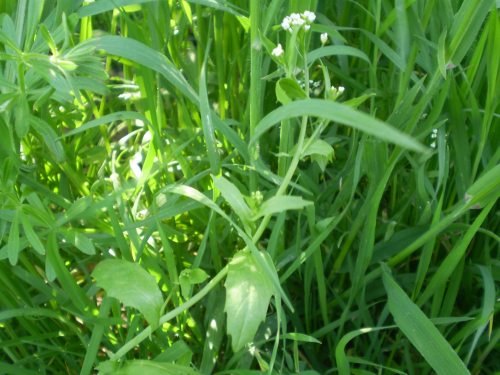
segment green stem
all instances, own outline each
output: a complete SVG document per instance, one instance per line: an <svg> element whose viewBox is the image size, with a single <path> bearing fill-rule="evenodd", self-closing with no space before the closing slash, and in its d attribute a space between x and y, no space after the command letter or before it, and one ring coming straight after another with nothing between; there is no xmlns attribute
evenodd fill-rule
<svg viewBox="0 0 500 375"><path fill-rule="evenodd" d="M302 152L306 135L307 125L309 117L305 116L302 118L302 122L296 150L286 174L283 179L281 184L276 192L275 196L280 196L284 194L290 183L296 170L301 157ZM273 214L267 214L262 220L257 230L251 240L255 243L259 240L267 226L272 215Z"/></svg>
<svg viewBox="0 0 500 375"><path fill-rule="evenodd" d="M155 329L159 327L188 309L197 303L215 287L228 273L228 266L226 266L203 288L194 296L183 304L163 315L159 320L159 324ZM110 355L110 360L118 360L152 334L154 330L151 325L147 327L140 333L124 345L115 353Z"/></svg>
<svg viewBox="0 0 500 375"><path fill-rule="evenodd" d="M250 61L251 65L250 78L250 88L249 101L250 105L249 114L249 131L250 139L252 139L255 132L255 129L261 117L261 104L262 82L261 78L262 60L262 47L259 35L260 15L262 11L261 7L262 5L260 0L251 0L250 3L250 44L251 52ZM251 171L250 176L250 190L253 191L257 190L257 174L255 171ZM258 159L259 149L259 143L256 142L250 152L252 161Z"/></svg>

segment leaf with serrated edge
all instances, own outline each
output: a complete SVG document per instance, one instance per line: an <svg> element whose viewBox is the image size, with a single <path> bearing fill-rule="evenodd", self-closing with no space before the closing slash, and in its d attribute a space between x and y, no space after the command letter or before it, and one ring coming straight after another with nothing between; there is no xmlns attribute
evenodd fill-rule
<svg viewBox="0 0 500 375"><path fill-rule="evenodd" d="M232 348L235 353L252 341L260 324L265 318L269 303L274 290L271 281L267 279L264 273L248 251L241 251L234 256L229 266L228 274L225 285L226 291L226 297L225 310L227 314L227 329L228 333L232 338Z"/></svg>
<svg viewBox="0 0 500 375"><path fill-rule="evenodd" d="M163 301L162 295L153 276L151 275L138 264L116 259L109 259L101 262L97 265L92 274L98 286L104 289L108 295L117 299L127 306L135 308L141 312L149 323L154 326L158 324Z"/></svg>

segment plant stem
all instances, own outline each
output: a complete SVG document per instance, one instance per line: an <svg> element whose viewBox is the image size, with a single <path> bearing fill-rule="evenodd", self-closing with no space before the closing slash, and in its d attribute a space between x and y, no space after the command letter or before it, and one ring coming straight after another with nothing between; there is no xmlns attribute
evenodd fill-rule
<svg viewBox="0 0 500 375"><path fill-rule="evenodd" d="M275 195L275 196L279 196L283 195L286 191L297 168L301 156L306 134L308 119L307 115L302 118L302 122L296 150L286 174L284 177L282 182ZM264 217L261 222L257 230L251 240L255 243L259 240L267 226L272 215L270 214Z"/></svg>
<svg viewBox="0 0 500 375"><path fill-rule="evenodd" d="M250 0L250 46L251 50L250 61L251 65L250 80L250 91L249 98L250 104L249 115L249 133L250 139L252 139L257 125L261 117L261 103L262 85L261 76L262 62L261 43L259 35L260 15L262 10L261 7L262 3L258 0ZM255 171L251 171L250 176L250 190L254 192L257 188L257 174ZM250 151L251 161L257 159L259 152L259 144L257 141Z"/></svg>

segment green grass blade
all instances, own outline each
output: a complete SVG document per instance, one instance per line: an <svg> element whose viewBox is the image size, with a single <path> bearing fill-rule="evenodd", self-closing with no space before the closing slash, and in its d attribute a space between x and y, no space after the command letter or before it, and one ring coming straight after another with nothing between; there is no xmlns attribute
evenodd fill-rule
<svg viewBox="0 0 500 375"><path fill-rule="evenodd" d="M345 105L330 101L318 99L308 99L293 102L278 108L263 118L256 127L254 136L251 140L252 144L267 131L277 123L283 120L301 116L312 116L340 123L362 131L375 136L381 139L418 152L426 153L427 149L417 141L386 123Z"/></svg>
<svg viewBox="0 0 500 375"><path fill-rule="evenodd" d="M319 48L312 51L307 54L307 59L308 63L313 63L317 59L329 56L336 56L340 55L345 56L350 56L357 57L365 61L370 64L370 61L367 55L362 51L356 48L348 46L337 45L333 46L328 46Z"/></svg>
<svg viewBox="0 0 500 375"><path fill-rule="evenodd" d="M129 38L118 36L113 36L105 36L87 41L86 43L100 50L104 50L108 54L124 58L149 68L159 73L177 89L191 101L197 105L199 101L196 93L172 62L159 52L136 40Z"/></svg>
<svg viewBox="0 0 500 375"><path fill-rule="evenodd" d="M201 70L199 87L200 111L205 142L207 149L208 157L210 165L210 170L213 175L218 175L220 172L220 164L219 155L217 149L217 144L212 117L213 115L210 108L207 90L206 75L206 67L211 43L209 42L206 49L205 54L204 62Z"/></svg>
<svg viewBox="0 0 500 375"><path fill-rule="evenodd" d="M424 358L431 367L435 370L438 375L464 375L471 374L455 351L446 340L435 326L418 307L410 299L392 277L388 267L382 263L382 273L384 285L388 296L388 303L389 309L397 325Z"/></svg>

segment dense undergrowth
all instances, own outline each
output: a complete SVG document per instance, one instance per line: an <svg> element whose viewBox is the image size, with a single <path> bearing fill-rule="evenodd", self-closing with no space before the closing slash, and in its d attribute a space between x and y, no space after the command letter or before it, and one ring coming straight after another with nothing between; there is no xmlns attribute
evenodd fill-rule
<svg viewBox="0 0 500 375"><path fill-rule="evenodd" d="M0 373L5 374L198 374L302 373L307 374L491 374L500 372L497 288L500 279L498 198L500 189L499 108L500 21L495 0L376 0L372 1L144 0L13 0L0 2Z"/></svg>

